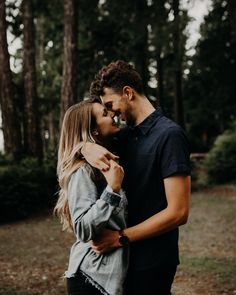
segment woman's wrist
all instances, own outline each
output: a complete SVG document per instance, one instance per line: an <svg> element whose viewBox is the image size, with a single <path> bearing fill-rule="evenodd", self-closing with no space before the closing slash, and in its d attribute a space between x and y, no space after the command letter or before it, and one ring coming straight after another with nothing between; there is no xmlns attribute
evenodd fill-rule
<svg viewBox="0 0 236 295"><path fill-rule="evenodd" d="M109 192L113 192L117 194L119 194L121 187L122 186L109 185L109 183L107 187Z"/></svg>

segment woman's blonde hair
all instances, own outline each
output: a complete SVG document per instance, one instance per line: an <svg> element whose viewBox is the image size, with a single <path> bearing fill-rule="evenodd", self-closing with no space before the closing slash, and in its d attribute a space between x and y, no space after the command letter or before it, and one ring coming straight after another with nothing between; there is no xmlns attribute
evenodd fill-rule
<svg viewBox="0 0 236 295"><path fill-rule="evenodd" d="M58 180L60 188L59 193L59 197L56 205L54 209L54 213L59 217L62 224L62 229L70 231L73 230L73 227L69 210L67 194L68 194L68 186L70 178L73 172L78 169L83 162L81 159L81 148L85 142L95 142L95 141L92 135L92 130L96 127L96 123L95 119L92 114L92 104L99 101L94 99L92 100L83 101L70 107L65 113L62 125L61 130L58 153L57 172Z"/></svg>

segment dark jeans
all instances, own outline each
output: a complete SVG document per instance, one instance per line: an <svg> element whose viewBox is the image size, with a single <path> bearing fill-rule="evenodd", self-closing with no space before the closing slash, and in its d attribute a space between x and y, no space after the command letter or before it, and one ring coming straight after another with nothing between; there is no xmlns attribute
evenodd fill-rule
<svg viewBox="0 0 236 295"><path fill-rule="evenodd" d="M75 277L67 278L67 287L68 295L101 295L101 292L88 282L86 282L86 278L79 272L77 272Z"/></svg>
<svg viewBox="0 0 236 295"><path fill-rule="evenodd" d="M125 295L142 295L146 294L151 295L171 295L171 286L173 282L176 271L176 266L170 267L165 269L155 268L150 269L142 271L129 272L127 277L125 291L126 289Z"/></svg>

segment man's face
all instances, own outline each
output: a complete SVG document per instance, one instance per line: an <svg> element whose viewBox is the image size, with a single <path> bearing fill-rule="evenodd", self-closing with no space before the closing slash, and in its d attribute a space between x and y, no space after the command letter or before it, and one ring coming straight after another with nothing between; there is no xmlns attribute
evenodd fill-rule
<svg viewBox="0 0 236 295"><path fill-rule="evenodd" d="M134 126L135 124L135 120L132 114L132 109L130 104L126 95L117 93L112 89L110 88L104 88L104 93L101 97L101 99L106 108L110 111L114 112L115 115L120 116L121 120L126 121L127 126Z"/></svg>

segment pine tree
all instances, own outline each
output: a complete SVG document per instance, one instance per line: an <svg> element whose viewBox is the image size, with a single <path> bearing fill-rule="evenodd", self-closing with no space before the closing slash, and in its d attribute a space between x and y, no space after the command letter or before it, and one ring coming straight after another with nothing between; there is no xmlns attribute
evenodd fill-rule
<svg viewBox="0 0 236 295"><path fill-rule="evenodd" d="M35 51L35 47L34 22L32 0L22 0L23 26L24 24L23 35L24 39L23 46L23 65L25 100L25 112L24 110L25 122L24 130L25 132L24 137L25 147L26 153L31 156L36 157L41 161L43 153L42 148L42 142L40 130L40 124L38 108L38 100L36 88L36 74Z"/></svg>
<svg viewBox="0 0 236 295"><path fill-rule="evenodd" d="M21 130L18 115L16 110L16 106L14 100L14 89L12 79L12 74L10 68L9 56L7 40L6 34L7 26L6 22L5 5L5 0L0 0L0 66L0 102L2 117L2 126L4 138L4 144L5 152L13 156L13 158L18 159L21 155L22 151L21 140Z"/></svg>
<svg viewBox="0 0 236 295"><path fill-rule="evenodd" d="M61 111L60 120L62 124L62 122L65 112L70 106L76 102L77 98L77 87L76 83L77 79L77 66L76 62L77 46L77 9L76 0L64 0L64 43L63 48L64 46L63 63L63 76L61 92Z"/></svg>

